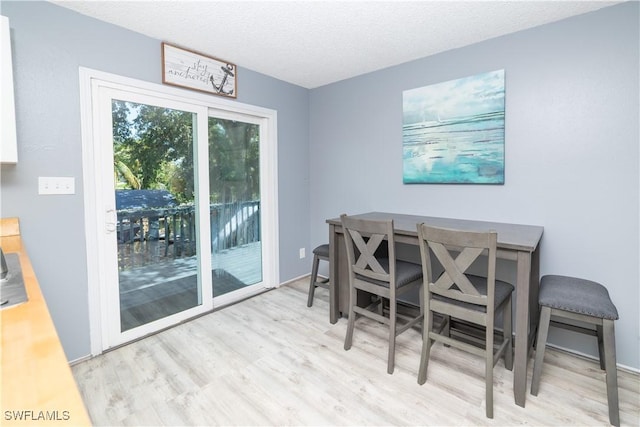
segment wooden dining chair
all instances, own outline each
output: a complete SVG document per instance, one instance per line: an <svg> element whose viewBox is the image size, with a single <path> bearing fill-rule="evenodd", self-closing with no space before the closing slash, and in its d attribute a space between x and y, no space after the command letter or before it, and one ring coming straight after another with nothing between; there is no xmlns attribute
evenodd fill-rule
<svg viewBox="0 0 640 427"><path fill-rule="evenodd" d="M396 259L393 220L382 221L358 219L342 214L341 219L346 247L349 278L350 299L348 317L348 324L344 347L346 351L351 348L356 316L364 316L389 325L388 373L392 374L394 369L396 337L415 325L419 325L422 320L422 308L417 316L407 316L397 313L397 297L416 288L422 288L422 269L420 265ZM370 305L361 308L358 304L358 291L367 292L377 297ZM384 311L384 301L388 301L388 317Z"/></svg>
<svg viewBox="0 0 640 427"><path fill-rule="evenodd" d="M512 341L512 293L514 288L511 284L495 279L497 232L473 232L431 227L424 224L418 224L417 229L418 233L425 286L424 291L424 314L423 339L418 378L418 383L422 385L426 381L428 364L432 342L438 341L444 344L461 349L485 358L486 416L493 419L493 368L500 356L504 355L504 362L507 369L512 370L513 364ZM475 340L471 337L457 334L447 327L433 328L434 312L447 319L452 318L484 327L484 340ZM470 266L482 255L486 255L487 278L467 273ZM503 325L502 342L494 345L495 316L501 310L503 314ZM436 277L434 269L443 271Z"/></svg>

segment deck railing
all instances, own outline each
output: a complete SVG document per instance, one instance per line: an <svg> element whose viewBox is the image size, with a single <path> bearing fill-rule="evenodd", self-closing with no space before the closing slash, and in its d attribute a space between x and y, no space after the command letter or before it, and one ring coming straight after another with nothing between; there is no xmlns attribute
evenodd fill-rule
<svg viewBox="0 0 640 427"><path fill-rule="evenodd" d="M178 258L194 256L196 252L196 226L194 205L183 205L176 207L129 209L117 210L118 223L117 228L119 270L170 261ZM211 250L216 253L246 244L260 241L260 201L240 202L210 205Z"/></svg>

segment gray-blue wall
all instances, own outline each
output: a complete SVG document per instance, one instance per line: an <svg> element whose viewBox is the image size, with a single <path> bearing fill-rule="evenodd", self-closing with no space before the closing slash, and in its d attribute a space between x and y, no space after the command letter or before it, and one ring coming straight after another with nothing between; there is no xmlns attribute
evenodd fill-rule
<svg viewBox="0 0 640 427"><path fill-rule="evenodd" d="M85 246L79 84L78 66L81 66L161 84L161 40L156 40L76 13L46 2L23 2L1 1L0 13L10 19L12 41L19 163L15 165L1 165L1 217L20 217L23 238L69 361L90 354L87 272ZM309 272L309 258L299 260L298 248L308 247L309 239L308 103L309 91L240 67L238 71L238 101L277 110L278 116L279 171L280 279L285 281ZM38 196L37 191L38 176L72 176L76 178L76 195Z"/></svg>
<svg viewBox="0 0 640 427"><path fill-rule="evenodd" d="M312 90L310 99L311 245L327 240L326 218L372 210L541 225L545 227L541 250L541 274L564 274L590 278L606 285L620 313L616 334L619 363L639 369L639 314L639 183L639 3L631 2L461 48ZM506 88L505 185L493 186L471 185L402 185L402 91L498 69L505 69ZM592 338L553 331L550 342L592 355L597 351ZM507 268L501 274L514 280L513 269Z"/></svg>
<svg viewBox="0 0 640 427"><path fill-rule="evenodd" d="M622 317L617 323L618 363L640 369L639 295L639 143L639 3L631 2L473 45L309 91L245 69L239 68L239 101L277 110L279 145L280 275L282 282L309 272L309 259L298 260L298 249L327 241L326 218L348 213L377 210L544 225L541 273L572 274L606 283ZM1 216L20 216L25 242L69 360L89 354L86 257L85 248L80 128L78 66L83 66L160 84L160 41L107 24L47 3L1 1L0 12L11 19L20 163L1 166ZM402 91L495 69L506 69L506 183L502 186L441 185L402 185ZM37 176L76 176L76 196L37 196ZM574 350L596 354L590 339L555 332L550 340ZM508 267L502 274L513 275Z"/></svg>

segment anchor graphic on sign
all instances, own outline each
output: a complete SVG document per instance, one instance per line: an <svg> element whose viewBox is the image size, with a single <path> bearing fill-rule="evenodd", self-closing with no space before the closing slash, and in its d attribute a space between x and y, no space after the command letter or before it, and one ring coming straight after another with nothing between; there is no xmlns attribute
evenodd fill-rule
<svg viewBox="0 0 640 427"><path fill-rule="evenodd" d="M219 93L226 95L232 95L234 91L233 87L229 92L224 90L224 87L229 77L234 77L233 68L235 67L231 64L226 64L225 66L221 66L221 70L223 71L224 75L222 78L221 82L218 86L215 82L212 74L209 79L215 90Z"/></svg>

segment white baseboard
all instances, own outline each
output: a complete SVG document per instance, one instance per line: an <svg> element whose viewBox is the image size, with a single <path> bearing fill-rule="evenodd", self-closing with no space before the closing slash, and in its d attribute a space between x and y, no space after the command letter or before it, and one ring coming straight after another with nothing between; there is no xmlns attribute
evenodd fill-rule
<svg viewBox="0 0 640 427"><path fill-rule="evenodd" d="M307 277L309 277L311 275L308 273L301 275L281 283L280 284L279 286L286 285L287 285L294 282L304 278Z"/></svg>
<svg viewBox="0 0 640 427"><path fill-rule="evenodd" d="M70 361L69 360L69 365L72 366L84 362L94 357L91 355L87 355Z"/></svg>
<svg viewBox="0 0 640 427"><path fill-rule="evenodd" d="M564 347L558 346L554 344L547 343L547 347L549 347L562 352L585 359L597 362L599 363L599 359L597 357L571 349ZM617 363L616 365L617 369L630 373L635 374L640 374L640 369L624 365Z"/></svg>

